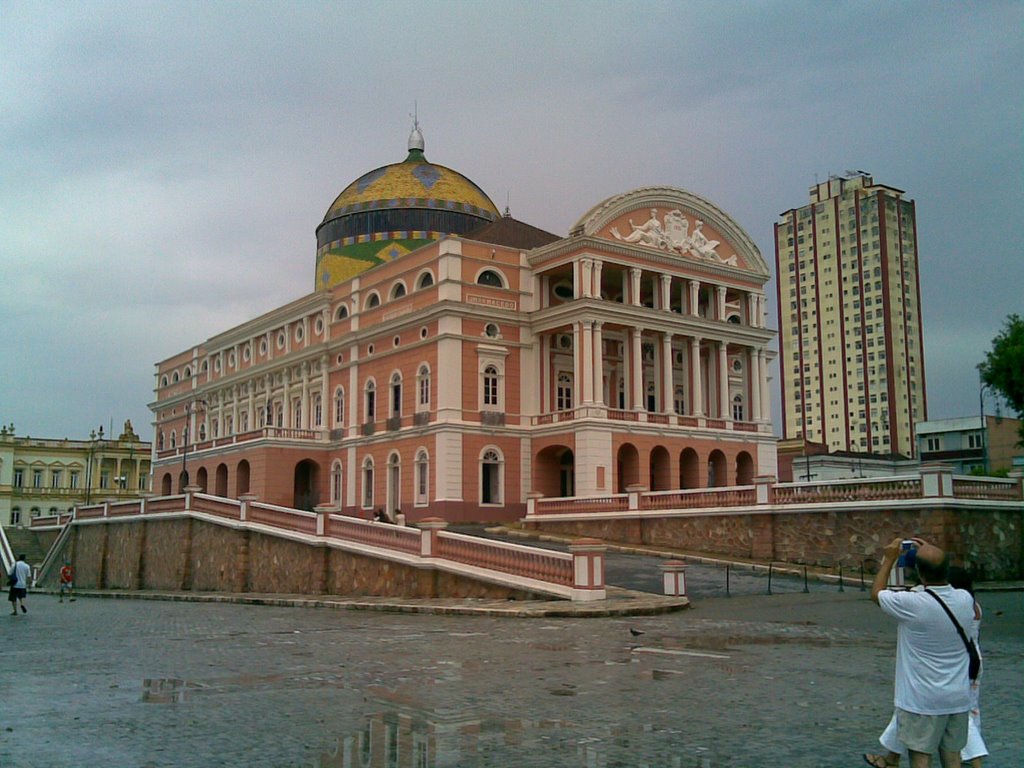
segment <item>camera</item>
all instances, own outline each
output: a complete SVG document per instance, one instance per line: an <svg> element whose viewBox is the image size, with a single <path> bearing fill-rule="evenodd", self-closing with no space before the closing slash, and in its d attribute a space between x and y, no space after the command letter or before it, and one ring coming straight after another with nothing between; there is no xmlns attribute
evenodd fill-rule
<svg viewBox="0 0 1024 768"><path fill-rule="evenodd" d="M897 564L900 567L912 569L916 566L917 544L911 540L902 540L900 552Z"/></svg>

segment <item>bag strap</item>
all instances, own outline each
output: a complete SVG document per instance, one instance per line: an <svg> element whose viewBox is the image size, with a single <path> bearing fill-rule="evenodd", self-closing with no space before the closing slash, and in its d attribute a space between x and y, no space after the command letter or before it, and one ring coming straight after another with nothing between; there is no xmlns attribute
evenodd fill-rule
<svg viewBox="0 0 1024 768"><path fill-rule="evenodd" d="M959 635L970 655L970 644L964 630L952 612L943 600L937 594L926 588L924 591L931 595L942 607L956 628Z"/></svg>

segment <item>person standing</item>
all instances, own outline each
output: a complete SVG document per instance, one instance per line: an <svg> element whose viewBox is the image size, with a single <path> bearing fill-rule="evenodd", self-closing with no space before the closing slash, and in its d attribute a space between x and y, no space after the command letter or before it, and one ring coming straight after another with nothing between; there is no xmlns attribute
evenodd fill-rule
<svg viewBox="0 0 1024 768"><path fill-rule="evenodd" d="M943 768L961 768L960 750L966 745L970 707L969 658L957 630L936 598L944 603L962 626L970 627L974 617L973 597L965 591L955 589L948 584L949 558L940 548L919 538L912 539L916 546L916 566L920 587L908 591L887 589L888 574L899 558L902 539L898 537L885 547L882 563L872 585L871 598L882 610L898 622L894 704L896 708L899 741L908 748L911 768L930 768L933 754L938 751Z"/></svg>
<svg viewBox="0 0 1024 768"><path fill-rule="evenodd" d="M75 601L73 590L73 569L69 562L65 561L59 573L60 578L59 591L60 597L59 602L63 604L65 592L68 593L70 602Z"/></svg>
<svg viewBox="0 0 1024 768"><path fill-rule="evenodd" d="M25 559L25 554L19 554L16 562L10 574L11 584L9 595L9 600L12 606L12 615L17 616L17 605L19 602L22 613L27 613L27 608L25 604L25 600L28 584L31 577L31 570Z"/></svg>

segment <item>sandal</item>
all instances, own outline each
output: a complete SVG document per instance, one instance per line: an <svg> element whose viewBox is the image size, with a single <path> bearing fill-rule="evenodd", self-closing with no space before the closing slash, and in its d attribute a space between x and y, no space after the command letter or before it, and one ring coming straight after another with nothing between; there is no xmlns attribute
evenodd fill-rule
<svg viewBox="0 0 1024 768"><path fill-rule="evenodd" d="M878 754L864 753L863 758L866 763L873 768L898 768L899 764L899 758L894 762L889 762L884 755Z"/></svg>

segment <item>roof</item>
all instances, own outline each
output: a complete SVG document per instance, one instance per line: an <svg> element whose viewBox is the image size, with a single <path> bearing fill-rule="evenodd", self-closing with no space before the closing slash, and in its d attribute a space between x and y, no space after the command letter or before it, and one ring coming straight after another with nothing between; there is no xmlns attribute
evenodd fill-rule
<svg viewBox="0 0 1024 768"><path fill-rule="evenodd" d="M561 239L561 237L520 221L507 214L495 220L482 225L466 233L462 237L472 240L524 250L528 250L546 245Z"/></svg>
<svg viewBox="0 0 1024 768"><path fill-rule="evenodd" d="M963 431L978 430L982 429L981 416L968 416L946 419L932 420L916 423L915 429L917 435Z"/></svg>

